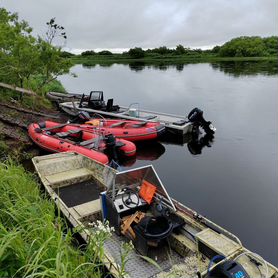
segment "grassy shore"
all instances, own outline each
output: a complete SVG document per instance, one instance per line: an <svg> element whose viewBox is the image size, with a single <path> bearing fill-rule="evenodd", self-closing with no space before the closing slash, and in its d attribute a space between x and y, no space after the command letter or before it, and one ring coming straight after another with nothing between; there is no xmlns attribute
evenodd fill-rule
<svg viewBox="0 0 278 278"><path fill-rule="evenodd" d="M114 54L112 55L98 55L86 56L84 57L80 55L71 58L71 61L76 64L102 64L121 63L125 64L138 62L148 64L156 64L160 63L171 64L194 63L199 63L233 61L278 61L278 56L258 57L221 57L210 55L212 56L204 55L194 55L190 56L186 55L158 55L146 56L143 58L139 58L137 59L129 57L131 56L120 54Z"/></svg>
<svg viewBox="0 0 278 278"><path fill-rule="evenodd" d="M101 246L96 246L96 242L91 242L86 249L81 251L72 245L74 239L73 234L63 219L55 211L54 204L44 196L40 189L35 177L24 170L22 166L15 165L12 161L0 164L0 277L101 277L102 265L98 259ZM98 244L104 243L100 240Z"/></svg>

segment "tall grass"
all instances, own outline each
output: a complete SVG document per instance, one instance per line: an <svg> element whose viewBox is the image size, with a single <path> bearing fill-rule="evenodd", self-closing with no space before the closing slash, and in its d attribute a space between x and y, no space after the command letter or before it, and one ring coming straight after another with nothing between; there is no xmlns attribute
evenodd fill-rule
<svg viewBox="0 0 278 278"><path fill-rule="evenodd" d="M55 208L53 203L42 195L34 177L30 174L26 173L23 168L10 162L0 164L0 277L101 277L101 265L95 255L95 246L89 245L85 251L81 251L72 245L73 236L70 230L65 228L66 224L61 217L55 215Z"/></svg>

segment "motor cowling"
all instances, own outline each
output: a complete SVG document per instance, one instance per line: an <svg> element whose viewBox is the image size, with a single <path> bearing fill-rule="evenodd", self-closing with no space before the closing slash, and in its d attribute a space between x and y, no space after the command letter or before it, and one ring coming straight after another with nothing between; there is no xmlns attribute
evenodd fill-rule
<svg viewBox="0 0 278 278"><path fill-rule="evenodd" d="M105 137L106 149L108 153L113 159L117 160L118 158L118 154L116 141L116 137L112 134L107 134Z"/></svg>
<svg viewBox="0 0 278 278"><path fill-rule="evenodd" d="M105 140L107 147L112 147L116 145L116 139L114 135L112 134L108 134L105 136Z"/></svg>
<svg viewBox="0 0 278 278"><path fill-rule="evenodd" d="M198 108L194 108L188 115L188 119L197 127L201 126L204 130L205 132L209 134L213 134L215 133L215 129L212 125L210 121L206 121L203 116L203 111Z"/></svg>
<svg viewBox="0 0 278 278"><path fill-rule="evenodd" d="M91 118L88 112L84 111L80 111L78 114L78 118L83 121L86 122L84 121L89 121Z"/></svg>
<svg viewBox="0 0 278 278"><path fill-rule="evenodd" d="M206 278L250 278L250 277L245 270L242 265L235 261L231 260L228 260L218 265L210 271L208 273L205 277Z"/></svg>

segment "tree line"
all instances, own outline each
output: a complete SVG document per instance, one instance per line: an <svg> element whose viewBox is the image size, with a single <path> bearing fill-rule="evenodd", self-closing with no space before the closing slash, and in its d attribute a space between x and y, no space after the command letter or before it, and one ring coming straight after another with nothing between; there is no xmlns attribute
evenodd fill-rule
<svg viewBox="0 0 278 278"><path fill-rule="evenodd" d="M181 55L186 56L206 56L210 55L222 57L255 57L278 56L278 37L276 36L267 37L263 38L258 36L243 36L241 37L235 38L225 43L221 46L216 46L211 49L206 50L198 49L193 49L184 46L180 44L173 48L167 48L166 46L162 46L157 48L149 49L145 50L139 47L130 48L128 52L123 52L122 55L128 56L132 58L143 58L149 56L177 56ZM82 57L94 56L95 55L114 55L109 50L105 50L98 52L92 50L88 50L81 53Z"/></svg>

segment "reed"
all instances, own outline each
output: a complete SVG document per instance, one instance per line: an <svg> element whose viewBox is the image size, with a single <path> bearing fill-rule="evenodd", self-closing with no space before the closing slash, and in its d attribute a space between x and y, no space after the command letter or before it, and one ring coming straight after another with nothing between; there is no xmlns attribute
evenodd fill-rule
<svg viewBox="0 0 278 278"><path fill-rule="evenodd" d="M72 245L73 239L73 232L68 227L62 217L55 215L55 206L40 190L34 175L25 172L22 166L19 166L10 161L0 164L0 277L102 277L103 266L100 262L98 257L94 253L97 247L93 246L94 241L82 251ZM103 244L98 241L98 245Z"/></svg>

